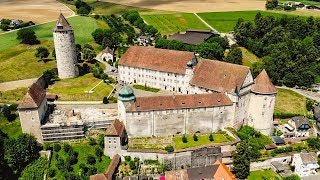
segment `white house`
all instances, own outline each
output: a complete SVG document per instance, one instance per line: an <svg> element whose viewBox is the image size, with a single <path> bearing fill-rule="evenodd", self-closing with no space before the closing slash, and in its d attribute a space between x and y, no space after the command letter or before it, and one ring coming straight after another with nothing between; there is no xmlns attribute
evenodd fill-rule
<svg viewBox="0 0 320 180"><path fill-rule="evenodd" d="M292 127L294 135L297 137L308 137L309 135L309 129L311 128L310 123L308 118L303 116L296 116L298 117L294 117L288 121L288 125Z"/></svg>
<svg viewBox="0 0 320 180"><path fill-rule="evenodd" d="M112 60L113 63L114 59L114 52L111 48L107 47L102 51L101 59L106 60L104 61Z"/></svg>
<svg viewBox="0 0 320 180"><path fill-rule="evenodd" d="M318 173L315 171L320 167L318 163L317 162L317 158L316 153L300 153L298 154L294 154L293 157L292 163L291 165L295 167L295 173L299 176L306 176Z"/></svg>

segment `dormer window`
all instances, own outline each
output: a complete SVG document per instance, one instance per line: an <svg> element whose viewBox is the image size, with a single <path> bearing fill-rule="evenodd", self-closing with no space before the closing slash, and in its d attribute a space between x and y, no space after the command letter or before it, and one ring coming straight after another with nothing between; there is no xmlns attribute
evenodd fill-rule
<svg viewBox="0 0 320 180"><path fill-rule="evenodd" d="M57 28L59 29L63 29L63 25L60 23L58 23Z"/></svg>

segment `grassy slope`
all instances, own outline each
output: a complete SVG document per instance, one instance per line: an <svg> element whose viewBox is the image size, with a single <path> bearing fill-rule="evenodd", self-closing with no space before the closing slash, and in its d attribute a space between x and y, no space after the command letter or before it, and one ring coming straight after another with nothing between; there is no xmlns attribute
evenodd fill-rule
<svg viewBox="0 0 320 180"><path fill-rule="evenodd" d="M256 62L260 61L260 59L255 55L249 51L245 48L244 47L240 47L241 50L243 55L243 61L242 59L243 65L247 66L251 68L253 63Z"/></svg>
<svg viewBox="0 0 320 180"><path fill-rule="evenodd" d="M201 22L194 14L188 13L176 13L174 14L164 14L144 15L142 16L145 21L149 24L154 26L156 28L163 34L170 34L176 32L183 32L187 30L188 29L209 29L206 25Z"/></svg>
<svg viewBox="0 0 320 180"><path fill-rule="evenodd" d="M113 87L104 83L102 83L97 87L94 89L94 93L90 94L85 93L85 91L88 91L100 82L101 80L96 78L91 74L87 74L85 75L77 78L71 79L66 79L58 81L51 87L50 87L46 90L51 93L58 94L59 98L59 100L66 101L84 101L89 100L98 101L102 101L103 97L107 96L111 91Z"/></svg>
<svg viewBox="0 0 320 180"><path fill-rule="evenodd" d="M257 171L251 171L249 176L248 179L249 180L262 180L266 179L271 180L275 180L279 178L281 179L274 171L270 170L259 170Z"/></svg>
<svg viewBox="0 0 320 180"><path fill-rule="evenodd" d="M253 21L255 16L258 12L261 12L262 15L273 15L276 17L280 17L284 15L282 11L281 13L266 11L235 11L237 12L212 12L202 13L198 13L198 15L202 18L209 24L214 27L214 28L220 32L228 32L232 31L234 26L235 26L238 19L242 18L246 21Z"/></svg>
<svg viewBox="0 0 320 180"><path fill-rule="evenodd" d="M289 90L278 88L278 93L276 97L275 112L275 114L280 113L285 113L298 114L303 115L307 113L306 106L306 98L299 94L290 90Z"/></svg>
<svg viewBox="0 0 320 180"><path fill-rule="evenodd" d="M17 89L3 92L0 93L0 103L18 103L23 97L26 93L27 92L27 88L21 88Z"/></svg>
<svg viewBox="0 0 320 180"><path fill-rule="evenodd" d="M181 136L177 136L173 138L174 143L175 145L175 149L183 149L191 147L199 146L207 144L218 143L230 141L222 134L213 134L214 140L212 143L209 139L209 135L199 135L198 137L198 141L194 141L193 139L193 135L186 135L188 142L187 143L183 143L182 138Z"/></svg>
<svg viewBox="0 0 320 180"><path fill-rule="evenodd" d="M22 130L20 125L20 121L18 117L13 121L10 122L5 118L1 115L0 116L0 130L8 135L8 137L12 138L16 138L17 137L21 134L22 134Z"/></svg>
<svg viewBox="0 0 320 180"><path fill-rule="evenodd" d="M51 22L45 24L33 27L39 40L42 41L40 45L31 46L19 44L19 42L16 38L16 31L1 35L0 36L0 82L31 78L37 77L41 75L43 71L57 67L55 61L50 61L46 63L42 62L43 61L38 62L38 58L34 57L35 49L36 47L41 46L47 47L51 52L53 49L53 45L52 30L54 26L55 22ZM89 43L93 44L94 41L91 34L94 30L103 25L103 21L98 23L95 19L89 17L77 16L68 19L70 23L75 30L75 35L76 43L82 44ZM82 26L85 24L87 26Z"/></svg>

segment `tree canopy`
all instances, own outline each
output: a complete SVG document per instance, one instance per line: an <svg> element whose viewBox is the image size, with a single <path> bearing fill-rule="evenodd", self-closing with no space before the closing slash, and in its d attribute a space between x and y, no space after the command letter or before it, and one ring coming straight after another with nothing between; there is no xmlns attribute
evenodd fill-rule
<svg viewBox="0 0 320 180"><path fill-rule="evenodd" d="M50 54L47 48L45 47L38 47L36 50L35 56L42 59L45 58L47 58L49 55Z"/></svg>
<svg viewBox="0 0 320 180"><path fill-rule="evenodd" d="M48 162L46 158L42 157L32 163L27 166L22 172L20 177L19 180L43 180L45 170L47 166Z"/></svg>
<svg viewBox="0 0 320 180"><path fill-rule="evenodd" d="M17 33L17 39L21 41L21 43L25 44L29 44L31 45L35 44L39 44L40 42L37 38L33 29L31 28L23 28L25 29L20 29Z"/></svg>
<svg viewBox="0 0 320 180"><path fill-rule="evenodd" d="M249 176L250 172L250 164L249 151L248 152L249 146L247 142L248 141L242 141L237 145L235 154L233 156L233 169L235 173L235 176L240 179L245 179Z"/></svg>

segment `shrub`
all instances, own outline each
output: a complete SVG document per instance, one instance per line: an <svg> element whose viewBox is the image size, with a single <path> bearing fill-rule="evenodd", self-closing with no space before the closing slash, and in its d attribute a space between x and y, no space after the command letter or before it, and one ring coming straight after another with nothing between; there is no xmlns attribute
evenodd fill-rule
<svg viewBox="0 0 320 180"><path fill-rule="evenodd" d="M89 137L88 141L89 139L89 145L93 146L97 144L95 139L91 137Z"/></svg>
<svg viewBox="0 0 320 180"><path fill-rule="evenodd" d="M183 135L182 138L183 143L187 143L188 141L185 135Z"/></svg>
<svg viewBox="0 0 320 180"><path fill-rule="evenodd" d="M209 137L209 139L211 142L214 141L213 134L210 134Z"/></svg>
<svg viewBox="0 0 320 180"><path fill-rule="evenodd" d="M46 150L52 150L52 148L51 144L46 142L46 143L43 144L43 149Z"/></svg>
<svg viewBox="0 0 320 180"><path fill-rule="evenodd" d="M196 141L198 141L198 137L195 133L193 136L193 140Z"/></svg>
<svg viewBox="0 0 320 180"><path fill-rule="evenodd" d="M90 155L87 157L87 163L91 165L95 164L96 162L96 160L94 156Z"/></svg>
<svg viewBox="0 0 320 180"><path fill-rule="evenodd" d="M98 140L98 144L99 144L101 148L104 148L104 135L103 134L99 134L98 137L97 142Z"/></svg>
<svg viewBox="0 0 320 180"><path fill-rule="evenodd" d="M71 149L72 151L72 149L71 145L67 144L64 144L63 147L64 152L68 153Z"/></svg>
<svg viewBox="0 0 320 180"><path fill-rule="evenodd" d="M55 152L59 152L61 149L61 145L56 143L53 145L53 149Z"/></svg>
<svg viewBox="0 0 320 180"><path fill-rule="evenodd" d="M100 162L103 155L103 151L98 145L95 149L95 154L97 157Z"/></svg>
<svg viewBox="0 0 320 180"><path fill-rule="evenodd" d="M88 15L89 13L89 11L84 7L80 7L77 11L78 14L83 15Z"/></svg>
<svg viewBox="0 0 320 180"><path fill-rule="evenodd" d="M131 156L124 156L125 161L127 162L131 161Z"/></svg>
<svg viewBox="0 0 320 180"><path fill-rule="evenodd" d="M53 177L54 177L56 173L55 169L50 168L49 170L48 168L48 176L52 178Z"/></svg>
<svg viewBox="0 0 320 180"><path fill-rule="evenodd" d="M48 57L50 53L48 49L45 47L38 47L36 50L35 57L37 57L41 59L46 58Z"/></svg>
<svg viewBox="0 0 320 180"><path fill-rule="evenodd" d="M136 168L136 166L134 162L132 161L130 161L129 164L131 170L137 169Z"/></svg>
<svg viewBox="0 0 320 180"><path fill-rule="evenodd" d="M39 44L40 42L37 38L35 33L33 29L31 28L27 28L23 29L20 29L17 33L17 39L22 41L20 42L24 44L28 44L32 45L35 44Z"/></svg>
<svg viewBox="0 0 320 180"><path fill-rule="evenodd" d="M173 146L171 145L167 145L165 148L166 151L169 152L173 152L174 150Z"/></svg>

